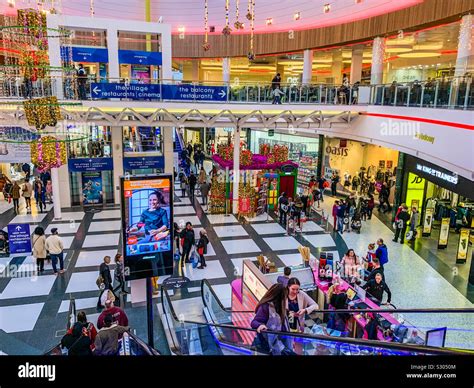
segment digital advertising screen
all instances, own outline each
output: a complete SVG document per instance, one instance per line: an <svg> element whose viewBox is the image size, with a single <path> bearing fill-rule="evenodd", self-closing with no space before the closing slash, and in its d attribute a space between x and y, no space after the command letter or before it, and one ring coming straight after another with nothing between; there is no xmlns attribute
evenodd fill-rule
<svg viewBox="0 0 474 388"><path fill-rule="evenodd" d="M96 172L82 172L82 195L83 205L93 205L102 204L103 200L103 188L101 172L100 171Z"/></svg>
<svg viewBox="0 0 474 388"><path fill-rule="evenodd" d="M121 177L123 237L124 261L126 279L129 280L173 274L173 248L172 244L173 206L172 179L171 175L147 175L145 176L135 176L127 178Z"/></svg>

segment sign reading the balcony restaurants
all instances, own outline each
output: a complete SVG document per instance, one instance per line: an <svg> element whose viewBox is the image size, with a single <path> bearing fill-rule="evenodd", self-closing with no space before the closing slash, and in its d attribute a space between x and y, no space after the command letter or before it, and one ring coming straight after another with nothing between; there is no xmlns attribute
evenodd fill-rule
<svg viewBox="0 0 474 388"><path fill-rule="evenodd" d="M170 100L181 100L204 101L226 101L227 93L226 87L220 86L209 86L185 84L179 85L162 85L163 95L163 99Z"/></svg>

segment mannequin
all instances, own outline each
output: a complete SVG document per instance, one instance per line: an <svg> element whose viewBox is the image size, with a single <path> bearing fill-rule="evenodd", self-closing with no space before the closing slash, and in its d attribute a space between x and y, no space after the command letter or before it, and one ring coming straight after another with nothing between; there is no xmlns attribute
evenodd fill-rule
<svg viewBox="0 0 474 388"><path fill-rule="evenodd" d="M357 174L353 176L352 181L352 189L353 191L357 191L359 186L360 186L361 181L359 176Z"/></svg>
<svg viewBox="0 0 474 388"><path fill-rule="evenodd" d="M351 183L351 176L348 171L345 171L344 174L344 182L343 186L345 187L349 187L351 185L350 181Z"/></svg>

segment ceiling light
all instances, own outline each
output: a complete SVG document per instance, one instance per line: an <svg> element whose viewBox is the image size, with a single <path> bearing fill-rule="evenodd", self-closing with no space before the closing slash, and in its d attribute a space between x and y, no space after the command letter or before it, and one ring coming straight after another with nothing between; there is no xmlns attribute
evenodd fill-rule
<svg viewBox="0 0 474 388"><path fill-rule="evenodd" d="M362 0L355 0L355 4L359 4L362 3Z"/></svg>
<svg viewBox="0 0 474 388"><path fill-rule="evenodd" d="M385 48L385 52L390 53L401 53L410 52L412 51L412 47L409 45L404 45L402 46L393 46L387 47Z"/></svg>
<svg viewBox="0 0 474 388"><path fill-rule="evenodd" d="M325 4L323 8L324 13L329 13L331 8L331 4L327 3L329 4Z"/></svg>
<svg viewBox="0 0 474 388"><path fill-rule="evenodd" d="M8 6L13 8L14 6L15 8L15 0L8 0Z"/></svg>
<svg viewBox="0 0 474 388"><path fill-rule="evenodd" d="M273 19L271 18L267 18L266 21L266 25L269 26L273 24Z"/></svg>
<svg viewBox="0 0 474 388"><path fill-rule="evenodd" d="M185 32L185 26L179 26L178 28L178 32L183 33Z"/></svg>
<svg viewBox="0 0 474 388"><path fill-rule="evenodd" d="M404 53L398 54L399 57L404 58L424 58L437 57L441 55L441 54L437 52L421 51L412 51L414 52Z"/></svg>
<svg viewBox="0 0 474 388"><path fill-rule="evenodd" d="M296 22L296 20L300 20L301 16L301 12L295 12L293 16L293 18Z"/></svg>
<svg viewBox="0 0 474 388"><path fill-rule="evenodd" d="M418 44L413 46L413 49L416 50L438 50L442 49L443 45L441 44L432 43L430 44Z"/></svg>

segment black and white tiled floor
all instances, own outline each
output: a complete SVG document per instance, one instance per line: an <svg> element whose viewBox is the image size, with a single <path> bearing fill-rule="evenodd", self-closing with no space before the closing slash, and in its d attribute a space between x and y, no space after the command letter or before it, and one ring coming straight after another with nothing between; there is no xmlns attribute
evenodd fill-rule
<svg viewBox="0 0 474 388"><path fill-rule="evenodd" d="M77 309L86 311L90 321L95 322L98 315L96 305L99 292L95 283L99 266L105 255L113 256L120 246L120 208L104 208L100 213L89 213L79 209L68 209L64 211L62 221L53 221L52 213L16 216L9 209L0 215L0 227L5 227L11 220L40 224L48 231L53 227L58 227L66 247L66 273L58 277L54 276L49 264L43 276L0 277L0 351L9 354L31 353L35 349L40 353L57 344L64 331L70 296L75 298ZM229 308L231 304L231 281L241 274L243 259L253 258L262 253L276 263L277 267L300 264L301 258L297 248L301 245L310 246L313 257L318 257L321 251L333 252L336 257L342 256L349 246L355 248L358 254L365 254L366 244L381 236L387 240L389 230L376 219L365 227L361 235L350 234L342 236L332 233L330 227L321 224L321 217L317 216L311 221L304 224L303 233L289 237L272 216L262 215L240 222L232 215L209 215L203 209L199 195L193 203L188 197L182 198L180 189L175 198L174 221L178 223L190 221L195 227L196 238L201 227L207 230L210 241L207 257L207 269L194 269L187 263L184 275L192 281L185 287L172 292L172 298L176 312L184 314L187 319L202 319L202 304L200 296L200 281L205 278L209 280L224 305ZM443 298L444 307L473 306L449 284L441 281L436 271L424 267L422 259L402 249L399 259L392 254L392 260L386 271L397 307L414 307L413 300L419 292L419 281L436 285L436 289L425 292L428 286L422 287L423 300L418 303L419 307L429 307L439 305L439 298L449 294L450 304ZM126 309L131 325L141 337L146 338L145 307L133 307L127 302ZM448 326L459 327L458 345L467 346L465 342L472 341L472 319L462 320L451 316ZM0 258L0 266L14 262L26 271L34 267L33 259L29 257ZM156 308L155 313L156 341L160 351L165 351L164 339ZM422 269L424 277L417 279L406 273L406 267L419 274ZM434 322L422 321L421 325L441 326L445 321ZM1 341L2 336L7 336L13 341ZM324 207L329 208L330 202L326 201ZM389 247L395 253L395 248Z"/></svg>

